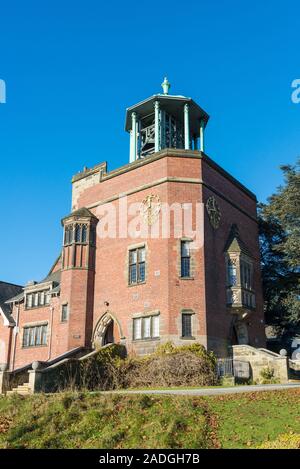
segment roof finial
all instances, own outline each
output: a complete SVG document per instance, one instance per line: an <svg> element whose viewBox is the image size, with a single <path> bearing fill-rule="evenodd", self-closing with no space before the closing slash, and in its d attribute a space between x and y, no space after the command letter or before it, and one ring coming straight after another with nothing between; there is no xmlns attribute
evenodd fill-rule
<svg viewBox="0 0 300 469"><path fill-rule="evenodd" d="M161 85L163 89L163 94L168 95L169 89L171 86L167 78L168 77L165 77L163 83Z"/></svg>

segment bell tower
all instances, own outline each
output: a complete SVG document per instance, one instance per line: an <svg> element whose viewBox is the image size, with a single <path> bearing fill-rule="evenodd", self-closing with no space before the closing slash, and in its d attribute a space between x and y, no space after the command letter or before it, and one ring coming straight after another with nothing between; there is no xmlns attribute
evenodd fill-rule
<svg viewBox="0 0 300 469"><path fill-rule="evenodd" d="M126 116L125 130L130 133L130 164L139 158L144 158L165 148L190 149L204 152L204 130L207 124L209 118L208 114L189 97L168 94L171 86L166 76L162 84L163 93L155 95L127 109Z"/></svg>

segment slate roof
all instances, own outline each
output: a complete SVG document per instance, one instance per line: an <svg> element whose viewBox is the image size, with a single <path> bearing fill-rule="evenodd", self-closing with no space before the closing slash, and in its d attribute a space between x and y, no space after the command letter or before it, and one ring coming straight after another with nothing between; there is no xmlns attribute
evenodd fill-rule
<svg viewBox="0 0 300 469"><path fill-rule="evenodd" d="M97 218L90 210L85 207L81 207L83 208L79 208L79 209L72 212L67 216L62 219L62 223L65 219L67 219L71 217L76 217L93 218Z"/></svg>
<svg viewBox="0 0 300 469"><path fill-rule="evenodd" d="M14 296L21 296L24 294L23 291L23 287L18 285L13 284L1 281L0 282L0 306L4 314L8 320L11 324L14 324L14 321L10 313L10 307L6 302L8 299Z"/></svg>
<svg viewBox="0 0 300 469"><path fill-rule="evenodd" d="M249 257L253 257L250 252L248 248L245 244L240 237L239 231L237 225L233 224L227 241L225 245L224 251L227 252L241 252L248 256Z"/></svg>
<svg viewBox="0 0 300 469"><path fill-rule="evenodd" d="M47 282L51 282L51 281L58 285L59 283L60 285L61 275L61 271L59 270L56 271L47 275L42 281L38 282L38 284L46 283Z"/></svg>
<svg viewBox="0 0 300 469"><path fill-rule="evenodd" d="M56 293L60 291L59 286L60 286L61 272L59 269L58 271L51 273L41 281L36 283L35 286L48 282L53 282L53 288L52 292ZM24 296L24 292L22 292L17 295L13 297L8 297L6 301L6 304L8 304L22 300Z"/></svg>

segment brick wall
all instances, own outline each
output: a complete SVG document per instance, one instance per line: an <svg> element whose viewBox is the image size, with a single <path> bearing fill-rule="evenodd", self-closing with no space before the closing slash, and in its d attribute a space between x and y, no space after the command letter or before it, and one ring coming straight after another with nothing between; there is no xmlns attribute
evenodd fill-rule
<svg viewBox="0 0 300 469"><path fill-rule="evenodd" d="M180 345L188 342L181 337L181 315L184 310L192 311L193 335L194 339L223 356L227 354L234 316L226 306L226 277L224 248L233 223L237 224L243 241L253 256L255 272L256 309L246 318L250 344L256 346L265 346L256 211L256 201L250 193L207 158L198 152L180 150L165 150L150 157L109 173L105 172L105 165L78 176L74 180L74 208L87 207L97 216L99 206L104 210L108 201L118 210L119 194L127 194L129 203L141 204L146 196L153 194L158 196L162 204L192 204L193 208L198 204L205 204L208 197L213 194L221 210L221 221L218 230L212 228L205 210L201 212L200 224L197 228L204 236L204 245L199 245L192 251L191 266L191 279L180 279L180 239L175 237L154 239L139 237L135 239L125 238L97 238L96 253L80 255L77 260L77 268L64 268L62 272L60 297L52 299L51 306L25 311L24 305L20 305L19 330L16 340L15 354L11 353L11 360L15 368L35 360L47 360L76 347L91 344L96 330L101 324L101 318L111 315L114 320L114 338L126 345L129 353L145 354L153 351L158 344L170 340ZM146 280L143 284L130 286L128 282L128 249L137 245L146 245ZM160 339L133 341L133 318L153 313L160 315ZM47 320L49 325L47 346L22 349L22 331L25 324ZM60 320L62 304L69 304L69 320L64 323ZM193 209L192 229L196 230L196 217ZM171 216L171 234L175 222ZM78 266L79 259L84 259L83 265ZM18 313L15 306L14 317Z"/></svg>

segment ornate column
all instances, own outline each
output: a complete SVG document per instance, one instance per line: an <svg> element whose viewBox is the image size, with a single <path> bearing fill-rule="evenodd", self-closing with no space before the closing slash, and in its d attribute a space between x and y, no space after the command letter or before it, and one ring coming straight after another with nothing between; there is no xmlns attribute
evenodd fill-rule
<svg viewBox="0 0 300 469"><path fill-rule="evenodd" d="M204 122L202 119L200 122L200 151L202 152L206 151L203 149L205 148L204 145Z"/></svg>
<svg viewBox="0 0 300 469"><path fill-rule="evenodd" d="M184 147L186 150L190 149L190 139L189 120L189 105L187 104L185 104L184 109Z"/></svg>
<svg viewBox="0 0 300 469"><path fill-rule="evenodd" d="M154 105L155 107L155 152L161 151L160 150L160 105L159 101L155 101Z"/></svg>
<svg viewBox="0 0 300 469"><path fill-rule="evenodd" d="M133 112L131 116L132 122L132 127L130 133L130 163L136 160L137 158L137 117L135 112Z"/></svg>

